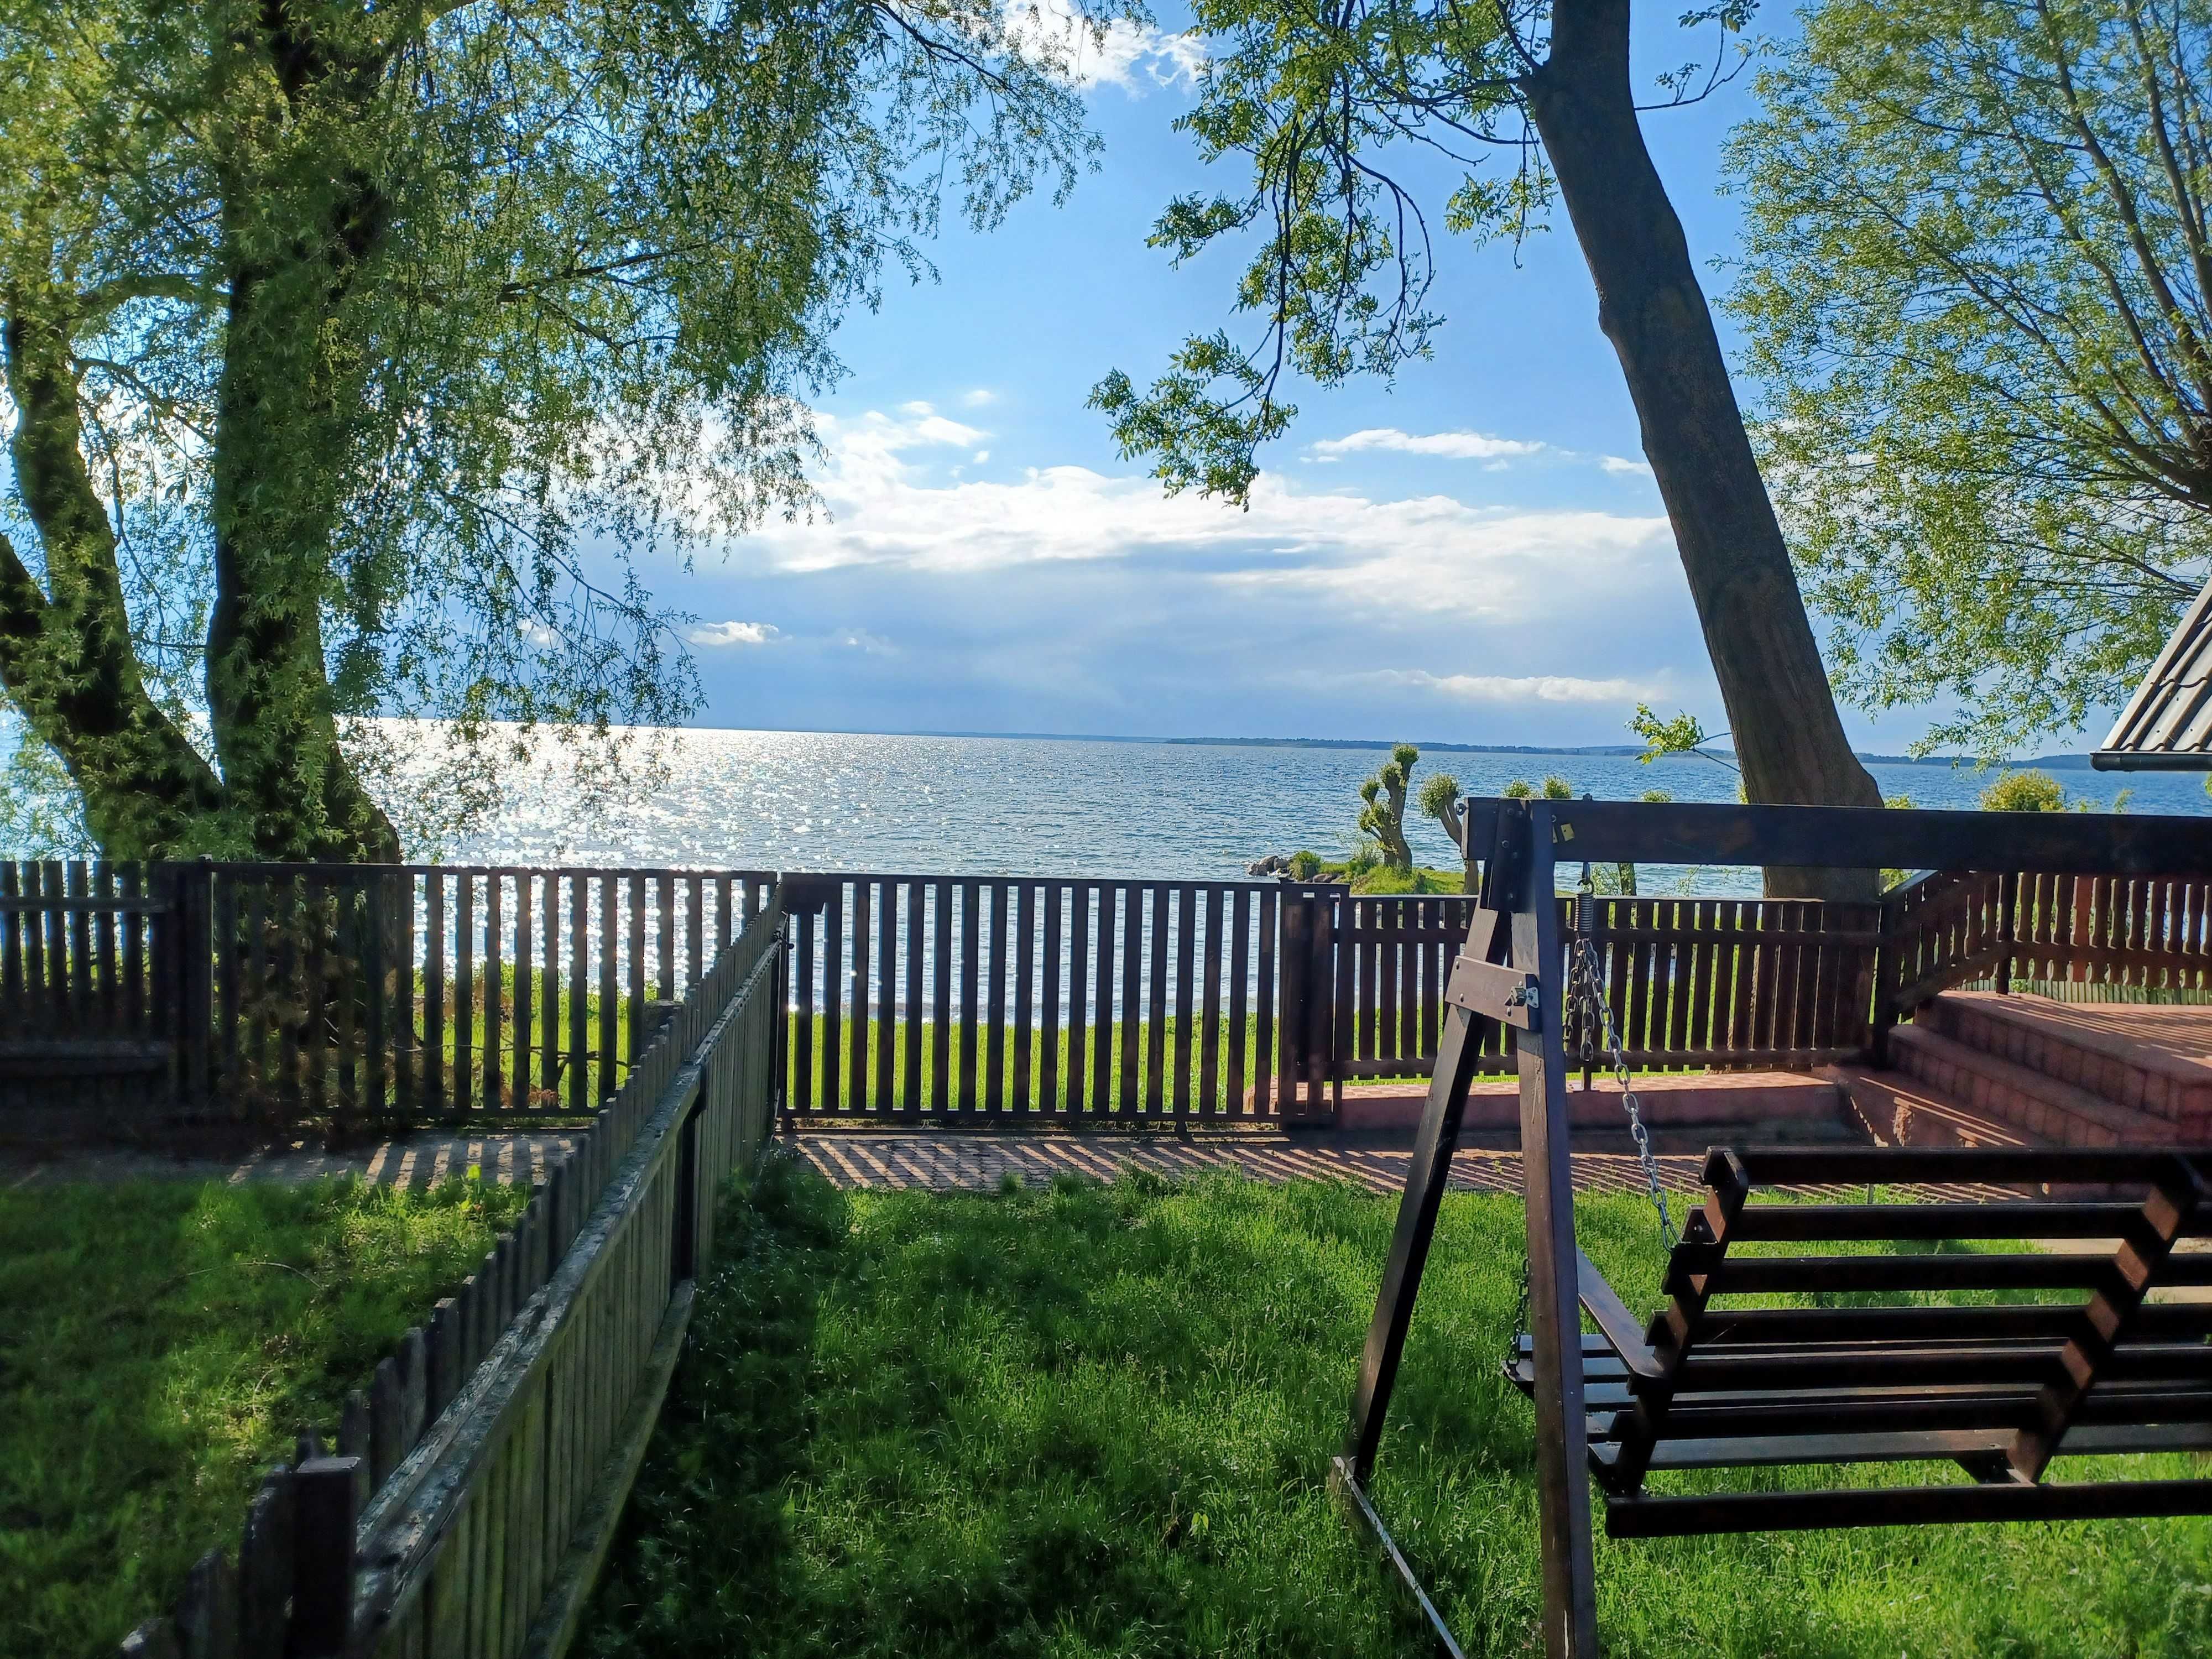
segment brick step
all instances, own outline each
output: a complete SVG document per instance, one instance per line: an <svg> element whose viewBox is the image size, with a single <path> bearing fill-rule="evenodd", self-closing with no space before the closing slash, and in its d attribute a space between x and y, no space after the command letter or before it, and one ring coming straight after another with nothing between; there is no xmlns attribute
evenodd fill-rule
<svg viewBox="0 0 2212 1659"><path fill-rule="evenodd" d="M1634 1080L1643 1120L1650 1128L1715 1131L1718 1139L1818 1138L1841 1133L1843 1106L1832 1083L1803 1073L1753 1072L1648 1075ZM1346 1084L1334 1127L1341 1131L1410 1131L1419 1123L1426 1102L1426 1083ZM1474 1144L1469 1135L1499 1133L1517 1136L1520 1121L1519 1083L1513 1079L1480 1079L1471 1087L1464 1115L1462 1144ZM1619 1132L1626 1121L1616 1081L1601 1075L1587 1092L1571 1081L1566 1102L1570 1125L1575 1131Z"/></svg>
<svg viewBox="0 0 2212 1659"><path fill-rule="evenodd" d="M2049 1144L2017 1125L1972 1109L1915 1078L1898 1071L1878 1071L1854 1065L1826 1067L1821 1074L1835 1081L1850 1112L1880 1146L1917 1147L2033 1147Z"/></svg>
<svg viewBox="0 0 2212 1659"><path fill-rule="evenodd" d="M2125 1109L2166 1120L2177 1127L2179 1138L2194 1144L2212 1139L2212 1069L2202 1056L2158 1034L2156 1022L2175 1012L2132 1005L2124 1009L2058 1003L2034 995L1957 992L1942 994L1917 1013L1915 1023L1956 1042L2095 1095Z"/></svg>
<svg viewBox="0 0 2212 1659"><path fill-rule="evenodd" d="M2052 1146L2172 1145L2178 1139L2177 1126L2170 1121L2130 1109L2057 1078L1956 1041L1925 1025L1900 1026L1889 1036L1893 1066L1981 1117L2002 1120Z"/></svg>

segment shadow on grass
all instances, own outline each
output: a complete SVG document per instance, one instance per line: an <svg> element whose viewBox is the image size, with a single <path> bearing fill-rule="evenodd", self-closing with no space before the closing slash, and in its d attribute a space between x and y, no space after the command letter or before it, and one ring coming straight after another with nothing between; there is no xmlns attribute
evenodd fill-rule
<svg viewBox="0 0 2212 1659"><path fill-rule="evenodd" d="M734 1245L704 1289L694 1339L580 1654L793 1656L1410 1655L1427 1652L1419 1625L1325 1492L1395 1206L1346 1184L1134 1177L984 1195L832 1192L809 1170L772 1164L730 1216ZM2212 1558L2206 1525L2195 1521L2065 1528L1981 1528L1600 1545L1601 1617L1613 1656L2174 1655L2203 1652ZM1473 1654L1540 1652L1530 1413L1499 1375L1518 1286L1520 1206L1509 1198L1457 1194L1447 1201L1376 1481L1377 1502ZM1642 1200L1601 1197L1577 1206L1585 1245L1633 1304L1651 1300L1663 1258Z"/></svg>
<svg viewBox="0 0 2212 1659"><path fill-rule="evenodd" d="M302 1187L174 1182L39 1186L0 1194L0 1659L111 1655L132 1627L174 1600L195 1559L217 1543L234 1547L247 1498L303 1427L332 1433L343 1395L468 1268L529 1194L455 1181L419 1194L334 1181Z"/></svg>

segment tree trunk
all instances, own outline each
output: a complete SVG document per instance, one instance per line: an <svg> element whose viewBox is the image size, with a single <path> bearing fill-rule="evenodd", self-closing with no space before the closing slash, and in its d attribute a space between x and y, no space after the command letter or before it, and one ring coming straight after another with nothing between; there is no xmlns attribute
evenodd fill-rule
<svg viewBox="0 0 2212 1659"><path fill-rule="evenodd" d="M307 168L295 154L283 156L289 173L329 182L315 211L283 198L289 185L259 155L231 166L224 206L224 260L228 305L212 462L216 599L210 619L206 682L212 729L234 811L262 858L394 862L402 854L397 835L341 751L321 626L353 434L349 413L362 395L359 368L338 354L339 316L353 283L382 240L386 205L374 182L339 149ZM302 222L323 227L314 239L281 234ZM346 127L319 114L342 146Z"/></svg>
<svg viewBox="0 0 2212 1659"><path fill-rule="evenodd" d="M1619 355L1720 685L1749 799L1759 803L1881 805L1879 788L1850 749L1775 514L1755 461L1685 236L1642 138L1629 78L1630 0L1565 0L1553 8L1549 61L1526 79L1527 101L1599 293L1601 327ZM1873 898L1878 872L1771 867L1765 874L1769 896Z"/></svg>
<svg viewBox="0 0 2212 1659"><path fill-rule="evenodd" d="M117 561L113 528L86 470L68 310L58 295L9 295L3 336L9 386L17 417L10 448L20 493L43 548L46 584L43 589L6 538L0 536L0 679L35 736L56 750L82 793L88 829L110 859L166 859L224 850L222 786L206 761L148 693L135 651Z"/></svg>

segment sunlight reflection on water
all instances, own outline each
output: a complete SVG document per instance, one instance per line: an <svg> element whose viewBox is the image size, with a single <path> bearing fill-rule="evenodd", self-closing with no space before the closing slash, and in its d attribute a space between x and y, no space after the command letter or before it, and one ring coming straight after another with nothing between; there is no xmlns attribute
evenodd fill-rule
<svg viewBox="0 0 2212 1659"><path fill-rule="evenodd" d="M447 851L449 861L1204 878L1240 878L1252 859L1305 848L1334 857L1349 848L1359 806L1356 790L1388 750L785 732L697 729L672 734L673 773L667 787L598 822L578 822L574 799L549 763L491 830ZM1468 793L1497 794L1510 781L1556 773L1598 798L1632 798L1656 786L1682 800L1732 800L1736 778L1719 765L1683 758L1645 767L1632 757L1437 753L1424 757L1414 781L1448 770ZM2212 809L2196 776L2149 775L2129 780L2071 769L2057 774L2071 793L2103 805L2132 781L2134 811L2208 814ZM1972 807L1989 776L1939 765L1875 765L1884 794L1905 793L1923 807ZM1639 875L1645 893L1755 894L1755 872L1645 867ZM1439 828L1425 822L1408 834L1420 860L1449 866L1455 854Z"/></svg>

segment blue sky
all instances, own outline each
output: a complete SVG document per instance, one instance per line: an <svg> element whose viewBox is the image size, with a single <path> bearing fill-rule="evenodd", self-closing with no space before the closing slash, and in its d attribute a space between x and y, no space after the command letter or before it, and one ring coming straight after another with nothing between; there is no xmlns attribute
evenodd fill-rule
<svg viewBox="0 0 2212 1659"><path fill-rule="evenodd" d="M1032 199L988 237L952 226L928 249L941 280L888 289L880 311L850 317L836 340L850 374L819 406L829 457L817 480L831 522L763 532L699 559L694 574L653 573L663 597L701 617L693 638L708 698L702 724L786 728L1385 738L1508 743L1618 743L1639 698L1724 724L1693 613L1586 270L1565 221L1521 249L1441 247L1437 355L1396 381L1294 391L1302 414L1290 438L1271 448L1249 514L1189 495L1171 500L1115 451L1103 418L1083 406L1089 387L1111 367L1146 382L1186 333L1222 323L1239 255L1224 250L1176 271L1144 239L1169 197L1214 181L1170 125L1193 95L1173 14L1146 37L1124 35L1085 93L1105 155L1064 208ZM1646 135L1716 294L1735 236L1734 206L1717 192L1720 140L1747 107L1744 82L1698 107L1647 116ZM1645 8L1638 67L1678 63L1686 54L1670 8ZM1899 748L1923 731L1924 716L1846 717L1861 744Z"/></svg>

